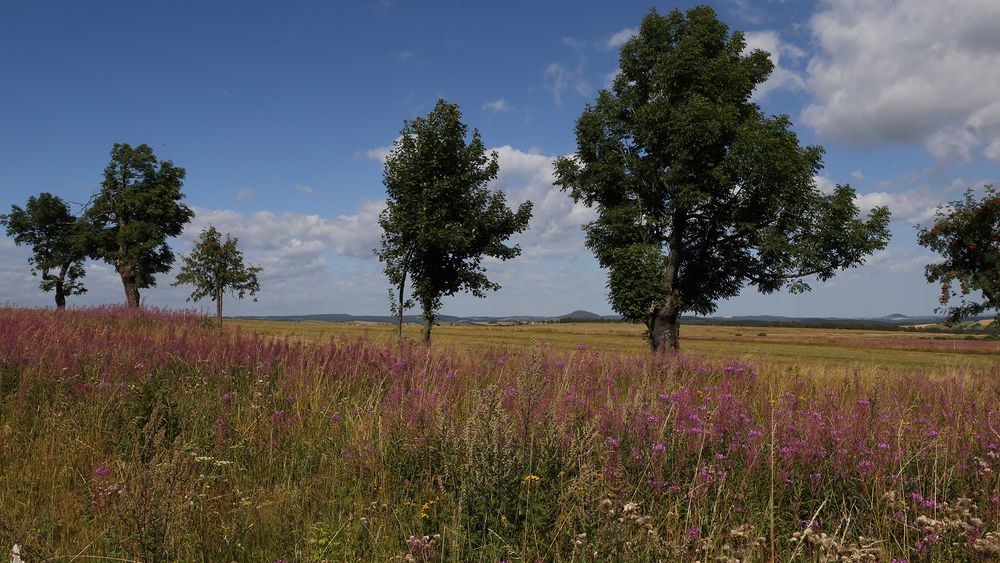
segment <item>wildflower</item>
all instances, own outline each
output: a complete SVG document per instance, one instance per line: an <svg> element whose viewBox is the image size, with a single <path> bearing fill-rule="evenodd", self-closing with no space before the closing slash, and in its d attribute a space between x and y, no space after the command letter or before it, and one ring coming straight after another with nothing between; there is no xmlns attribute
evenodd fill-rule
<svg viewBox="0 0 1000 563"><path fill-rule="evenodd" d="M538 476L534 474L528 474L523 477L522 482L527 483L540 481L538 480L542 479Z"/></svg>
<svg viewBox="0 0 1000 563"><path fill-rule="evenodd" d="M425 502L421 506L420 519L429 519L430 517L429 512L434 505L440 500L439 496Z"/></svg>
<svg viewBox="0 0 1000 563"><path fill-rule="evenodd" d="M607 444L613 447L617 447L621 444L621 440L613 437L608 436L606 440Z"/></svg>
<svg viewBox="0 0 1000 563"><path fill-rule="evenodd" d="M861 470L866 470L871 468L874 464L870 460L864 459L860 461L859 461L857 465L858 469Z"/></svg>
<svg viewBox="0 0 1000 563"><path fill-rule="evenodd" d="M664 444L660 443L657 443L652 446L652 451L655 453L663 453L666 449Z"/></svg>
<svg viewBox="0 0 1000 563"><path fill-rule="evenodd" d="M106 465L100 465L92 467L92 475L95 477L102 477L110 475L110 467Z"/></svg>

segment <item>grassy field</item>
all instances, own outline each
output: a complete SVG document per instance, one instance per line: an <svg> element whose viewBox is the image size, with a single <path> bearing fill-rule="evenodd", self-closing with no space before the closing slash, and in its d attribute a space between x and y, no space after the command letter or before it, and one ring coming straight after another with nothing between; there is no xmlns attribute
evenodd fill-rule
<svg viewBox="0 0 1000 563"><path fill-rule="evenodd" d="M937 335L887 331L772 327L742 327L694 325L682 327L682 350L716 359L738 358L753 362L769 372L793 369L805 371L847 370L921 372L937 374L986 369L1000 364L1000 341L970 341L959 335ZM642 336L644 326L624 323L555 323L549 324L506 326L461 324L436 326L432 333L435 346L467 348L529 347L541 343L557 349L573 349L580 345L607 351L646 353L648 348ZM229 322L246 330L310 341L341 337L365 337L389 342L394 334L391 325L372 323L280 322L239 320ZM406 338L416 341L420 336L420 327L408 324L405 328Z"/></svg>
<svg viewBox="0 0 1000 563"><path fill-rule="evenodd" d="M620 324L539 325L527 327L440 326L433 346L395 345L389 326L240 322L218 329L211 320L186 313L106 309L57 312L0 307L0 545L20 545L26 561L483 561L720 561L990 561L1000 557L1000 414L1000 374L996 342L923 339L914 334L824 330L685 327L683 346L693 353L653 356L643 346L638 327Z"/></svg>

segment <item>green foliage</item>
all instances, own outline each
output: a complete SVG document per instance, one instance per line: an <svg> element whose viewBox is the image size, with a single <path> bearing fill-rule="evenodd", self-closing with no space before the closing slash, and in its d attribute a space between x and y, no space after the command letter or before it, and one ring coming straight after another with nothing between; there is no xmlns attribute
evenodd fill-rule
<svg viewBox="0 0 1000 563"><path fill-rule="evenodd" d="M197 301L207 296L217 304L218 317L221 323L222 303L223 296L227 291L241 300L247 295L254 296L260 289L257 275L263 268L251 265L245 266L243 255L238 246L238 239L227 234L224 243L219 231L212 225L202 231L194 245L191 254L183 258L181 268L173 285L189 284L195 287L187 301Z"/></svg>
<svg viewBox="0 0 1000 563"><path fill-rule="evenodd" d="M193 218L193 212L184 204L181 189L185 175L185 169L173 165L172 161L158 161L151 148L144 143L136 147L116 143L111 152L111 161L105 169L103 182L85 216L94 226L92 256L113 265L122 277L129 305L139 306L138 289L155 286L155 274L169 272L175 257L167 242L168 238L180 235L185 224Z"/></svg>
<svg viewBox="0 0 1000 563"><path fill-rule="evenodd" d="M485 256L507 261L520 254L520 247L504 244L509 237L526 229L531 215L531 202L524 202L515 213L507 207L505 194L488 190L487 184L496 177L499 169L496 153L487 154L477 129L467 144L468 127L462 123L459 106L439 100L431 114L404 123L400 138L386 159L384 177L387 194L387 205L379 220L384 232L377 254L391 285L402 290L409 276L413 288L412 295L421 307L428 329L443 298L465 290L479 297L500 286L488 279L482 261Z"/></svg>
<svg viewBox="0 0 1000 563"><path fill-rule="evenodd" d="M86 238L83 225L77 217L73 215L65 201L45 191L41 195L29 197L25 209L13 204L9 215L0 215L0 224L6 225L6 233L18 245L31 246L32 256L28 258L33 274L41 278L40 288L46 292L55 290L57 307L65 306L65 296L86 293L82 280L86 273L81 263L87 254Z"/></svg>
<svg viewBox="0 0 1000 563"><path fill-rule="evenodd" d="M928 265L925 270L928 282L940 284L941 290L940 302L943 308L954 297L960 297L960 304L947 309L949 320L953 322L991 310L997 310L997 320L1000 321L1000 194L991 186L987 186L983 198L978 201L971 189L967 191L963 200L951 202L949 206L938 209L934 225L929 229L921 229L918 236L918 242L943 256L943 262ZM969 297L978 291L983 298L975 302Z"/></svg>
<svg viewBox="0 0 1000 563"><path fill-rule="evenodd" d="M620 71L610 90L602 90L580 117L576 125L577 153L556 160L556 183L577 201L597 207L598 218L585 227L588 246L608 273L612 306L628 320L645 322L652 331L659 320L676 325L677 314L687 311L703 314L714 312L717 300L735 296L748 284L767 294L788 286L795 292L809 289L800 278L812 276L824 281L840 270L861 264L866 256L884 247L888 238L889 210L876 207L865 221L859 218L852 188L839 185L831 195L820 192L812 178L821 168L822 147L800 145L787 116L767 116L749 100L756 86L765 81L773 68L767 53L757 50L744 54L746 44L742 32L730 33L711 8L704 6L662 16L653 11L644 18L639 33L620 50Z"/></svg>

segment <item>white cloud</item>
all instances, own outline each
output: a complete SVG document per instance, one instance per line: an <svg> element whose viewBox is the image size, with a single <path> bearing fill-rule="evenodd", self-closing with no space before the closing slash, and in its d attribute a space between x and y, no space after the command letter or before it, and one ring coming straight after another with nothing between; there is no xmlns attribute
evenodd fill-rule
<svg viewBox="0 0 1000 563"><path fill-rule="evenodd" d="M1000 162L1000 137L993 139L989 146L987 146L983 153L985 157L992 161L996 162Z"/></svg>
<svg viewBox="0 0 1000 563"><path fill-rule="evenodd" d="M513 206L528 200L533 201L533 214L528 231L518 236L516 240L522 246L524 259L530 260L544 257L565 256L586 251L581 226L595 218L595 211L581 204L574 203L570 197L553 185L554 180L553 157L521 151L509 146L503 146L493 149L499 154L500 174L490 185L491 189L498 189L507 193L509 203Z"/></svg>
<svg viewBox="0 0 1000 563"><path fill-rule="evenodd" d="M251 198L255 196L256 194L255 190L251 189L242 189L237 192L235 199L239 201Z"/></svg>
<svg viewBox="0 0 1000 563"><path fill-rule="evenodd" d="M855 180L859 182L863 182L865 177L865 176L862 170L858 169L853 171L852 171L851 175Z"/></svg>
<svg viewBox="0 0 1000 563"><path fill-rule="evenodd" d="M612 49L620 47L630 40L634 36L638 33L638 29L629 27L621 30L613 34L607 41L606 46L608 49Z"/></svg>
<svg viewBox="0 0 1000 563"><path fill-rule="evenodd" d="M310 186L301 184L296 184L295 189L300 193L311 196L315 196L320 193L314 188Z"/></svg>
<svg viewBox="0 0 1000 563"><path fill-rule="evenodd" d="M813 176L813 180L819 190L825 194L832 194L836 186L836 183L828 178L823 176L817 175Z"/></svg>
<svg viewBox="0 0 1000 563"><path fill-rule="evenodd" d="M974 148L995 137L1000 127L1000 105L995 96L1000 90L1000 34L996 34L996 22L1000 20L1000 2L987 0L826 0L809 24L819 51L809 64L807 84L815 99L802 113L803 121L822 135L857 144L908 143L923 144L938 159L970 159Z"/></svg>
<svg viewBox="0 0 1000 563"><path fill-rule="evenodd" d="M511 111L512 108L506 100L502 98L483 104L482 108L485 110L489 110L493 112L504 112Z"/></svg>
<svg viewBox="0 0 1000 563"><path fill-rule="evenodd" d="M578 49L580 46L580 42L576 39L572 37L564 37L560 40L562 44L569 47L573 49Z"/></svg>
<svg viewBox="0 0 1000 563"><path fill-rule="evenodd" d="M899 220L909 224L924 224L933 217L935 210L941 199L924 188L905 192L873 192L856 195L856 203L862 212L866 213L875 207L882 206L888 206L892 214L893 220Z"/></svg>
<svg viewBox="0 0 1000 563"><path fill-rule="evenodd" d="M757 31L745 33L746 46L745 53L758 49L768 52L774 68L768 79L757 87L752 97L756 101L764 99L770 92L780 89L800 90L805 88L805 80L797 73L782 65L782 58L798 59L804 56L804 51L798 47L782 40L777 32L768 30L769 31Z"/></svg>
<svg viewBox="0 0 1000 563"><path fill-rule="evenodd" d="M328 218L291 212L275 213L268 211L245 213L229 210L214 210L195 207L195 218L182 237L182 241L190 242L202 228L213 225L223 233L230 233L240 239L241 246L255 248L263 255L293 257L317 257L325 253L357 257L369 257L373 248L377 247L381 234L377 219L384 206L384 201L363 201L356 212Z"/></svg>
<svg viewBox="0 0 1000 563"><path fill-rule="evenodd" d="M546 81L546 89L552 92L556 105L562 106L563 98L563 92L568 89L572 89L582 96L588 96L592 93L592 88L588 81L583 77L583 71L582 64L575 69L569 69L557 63L551 63L546 69L543 74Z"/></svg>

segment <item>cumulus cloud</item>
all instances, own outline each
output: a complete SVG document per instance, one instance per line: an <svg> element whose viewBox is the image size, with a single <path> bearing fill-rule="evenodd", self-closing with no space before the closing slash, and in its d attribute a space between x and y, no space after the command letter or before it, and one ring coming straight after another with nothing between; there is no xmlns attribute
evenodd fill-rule
<svg viewBox="0 0 1000 563"><path fill-rule="evenodd" d="M920 224L925 223L933 217L936 208L940 202L940 197L925 189L918 189L910 191L893 193L887 192L873 192L857 195L856 202L859 208L866 213L876 206L888 206L892 214L894 220L899 220L911 224Z"/></svg>
<svg viewBox="0 0 1000 563"><path fill-rule="evenodd" d="M246 213L230 210L216 210L194 207L195 219L186 230L182 240L193 240L202 229L213 224L219 231L239 237L242 246L252 247L267 255L297 257L308 256L317 258L326 252L355 257L369 257L373 248L377 247L381 234L377 219L385 204L380 200L362 202L357 211L328 218L313 215L290 212L276 213L265 211Z"/></svg>
<svg viewBox="0 0 1000 563"><path fill-rule="evenodd" d="M570 69L558 63L551 63L546 69L543 74L546 83L545 88L551 92L555 101L557 106L562 106L563 100L563 93L570 88L582 96L589 96L593 90L590 84L583 76L583 64L579 65L576 69Z"/></svg>
<svg viewBox="0 0 1000 563"><path fill-rule="evenodd" d="M922 143L936 158L968 160L980 146L1000 136L1000 104L995 97L1000 88L1000 36L996 32L996 22L1000 20L1000 3L989 0L826 0L808 23L819 51L808 64L806 83L815 100L803 110L802 119L820 134L851 143L870 146L885 143Z"/></svg>
<svg viewBox="0 0 1000 563"><path fill-rule="evenodd" d="M581 204L575 204L568 195L558 190L553 184L554 180L553 157L539 154L525 152L509 146L502 146L494 149L499 155L500 173L490 185L491 189L505 191L512 206L528 200L533 201L533 215L528 230L515 240L522 245L524 259L531 260L546 257L563 256L586 251L581 226L597 217L594 210Z"/></svg>
<svg viewBox="0 0 1000 563"><path fill-rule="evenodd" d="M774 68L768 79L763 83L758 85L753 95L755 101L763 100L771 92L780 89L800 90L805 88L805 80L797 73L791 70L782 64L782 59L800 59L805 55L804 51L795 45L783 41L777 31L755 31L745 33L746 46L745 53L758 49L768 52Z"/></svg>
<svg viewBox="0 0 1000 563"><path fill-rule="evenodd" d="M501 98L483 104L482 109L491 111L495 113L500 112L506 112L511 110L512 108L508 102L505 99Z"/></svg>
<svg viewBox="0 0 1000 563"><path fill-rule="evenodd" d="M366 149L361 151L357 151L354 155L355 160L362 161L371 161L384 162L386 158L393 148L393 145L387 145Z"/></svg>
<svg viewBox="0 0 1000 563"><path fill-rule="evenodd" d="M825 194L831 194L835 191L836 183L830 179L823 176L817 175L813 176L813 180L818 189Z"/></svg>
<svg viewBox="0 0 1000 563"><path fill-rule="evenodd" d="M611 49L617 48L622 46L638 33L638 29L630 27L621 30L613 34L606 42L606 48Z"/></svg>
<svg viewBox="0 0 1000 563"><path fill-rule="evenodd" d="M990 144L984 151L984 156L990 160L996 162L1000 162L1000 137L993 140Z"/></svg>

